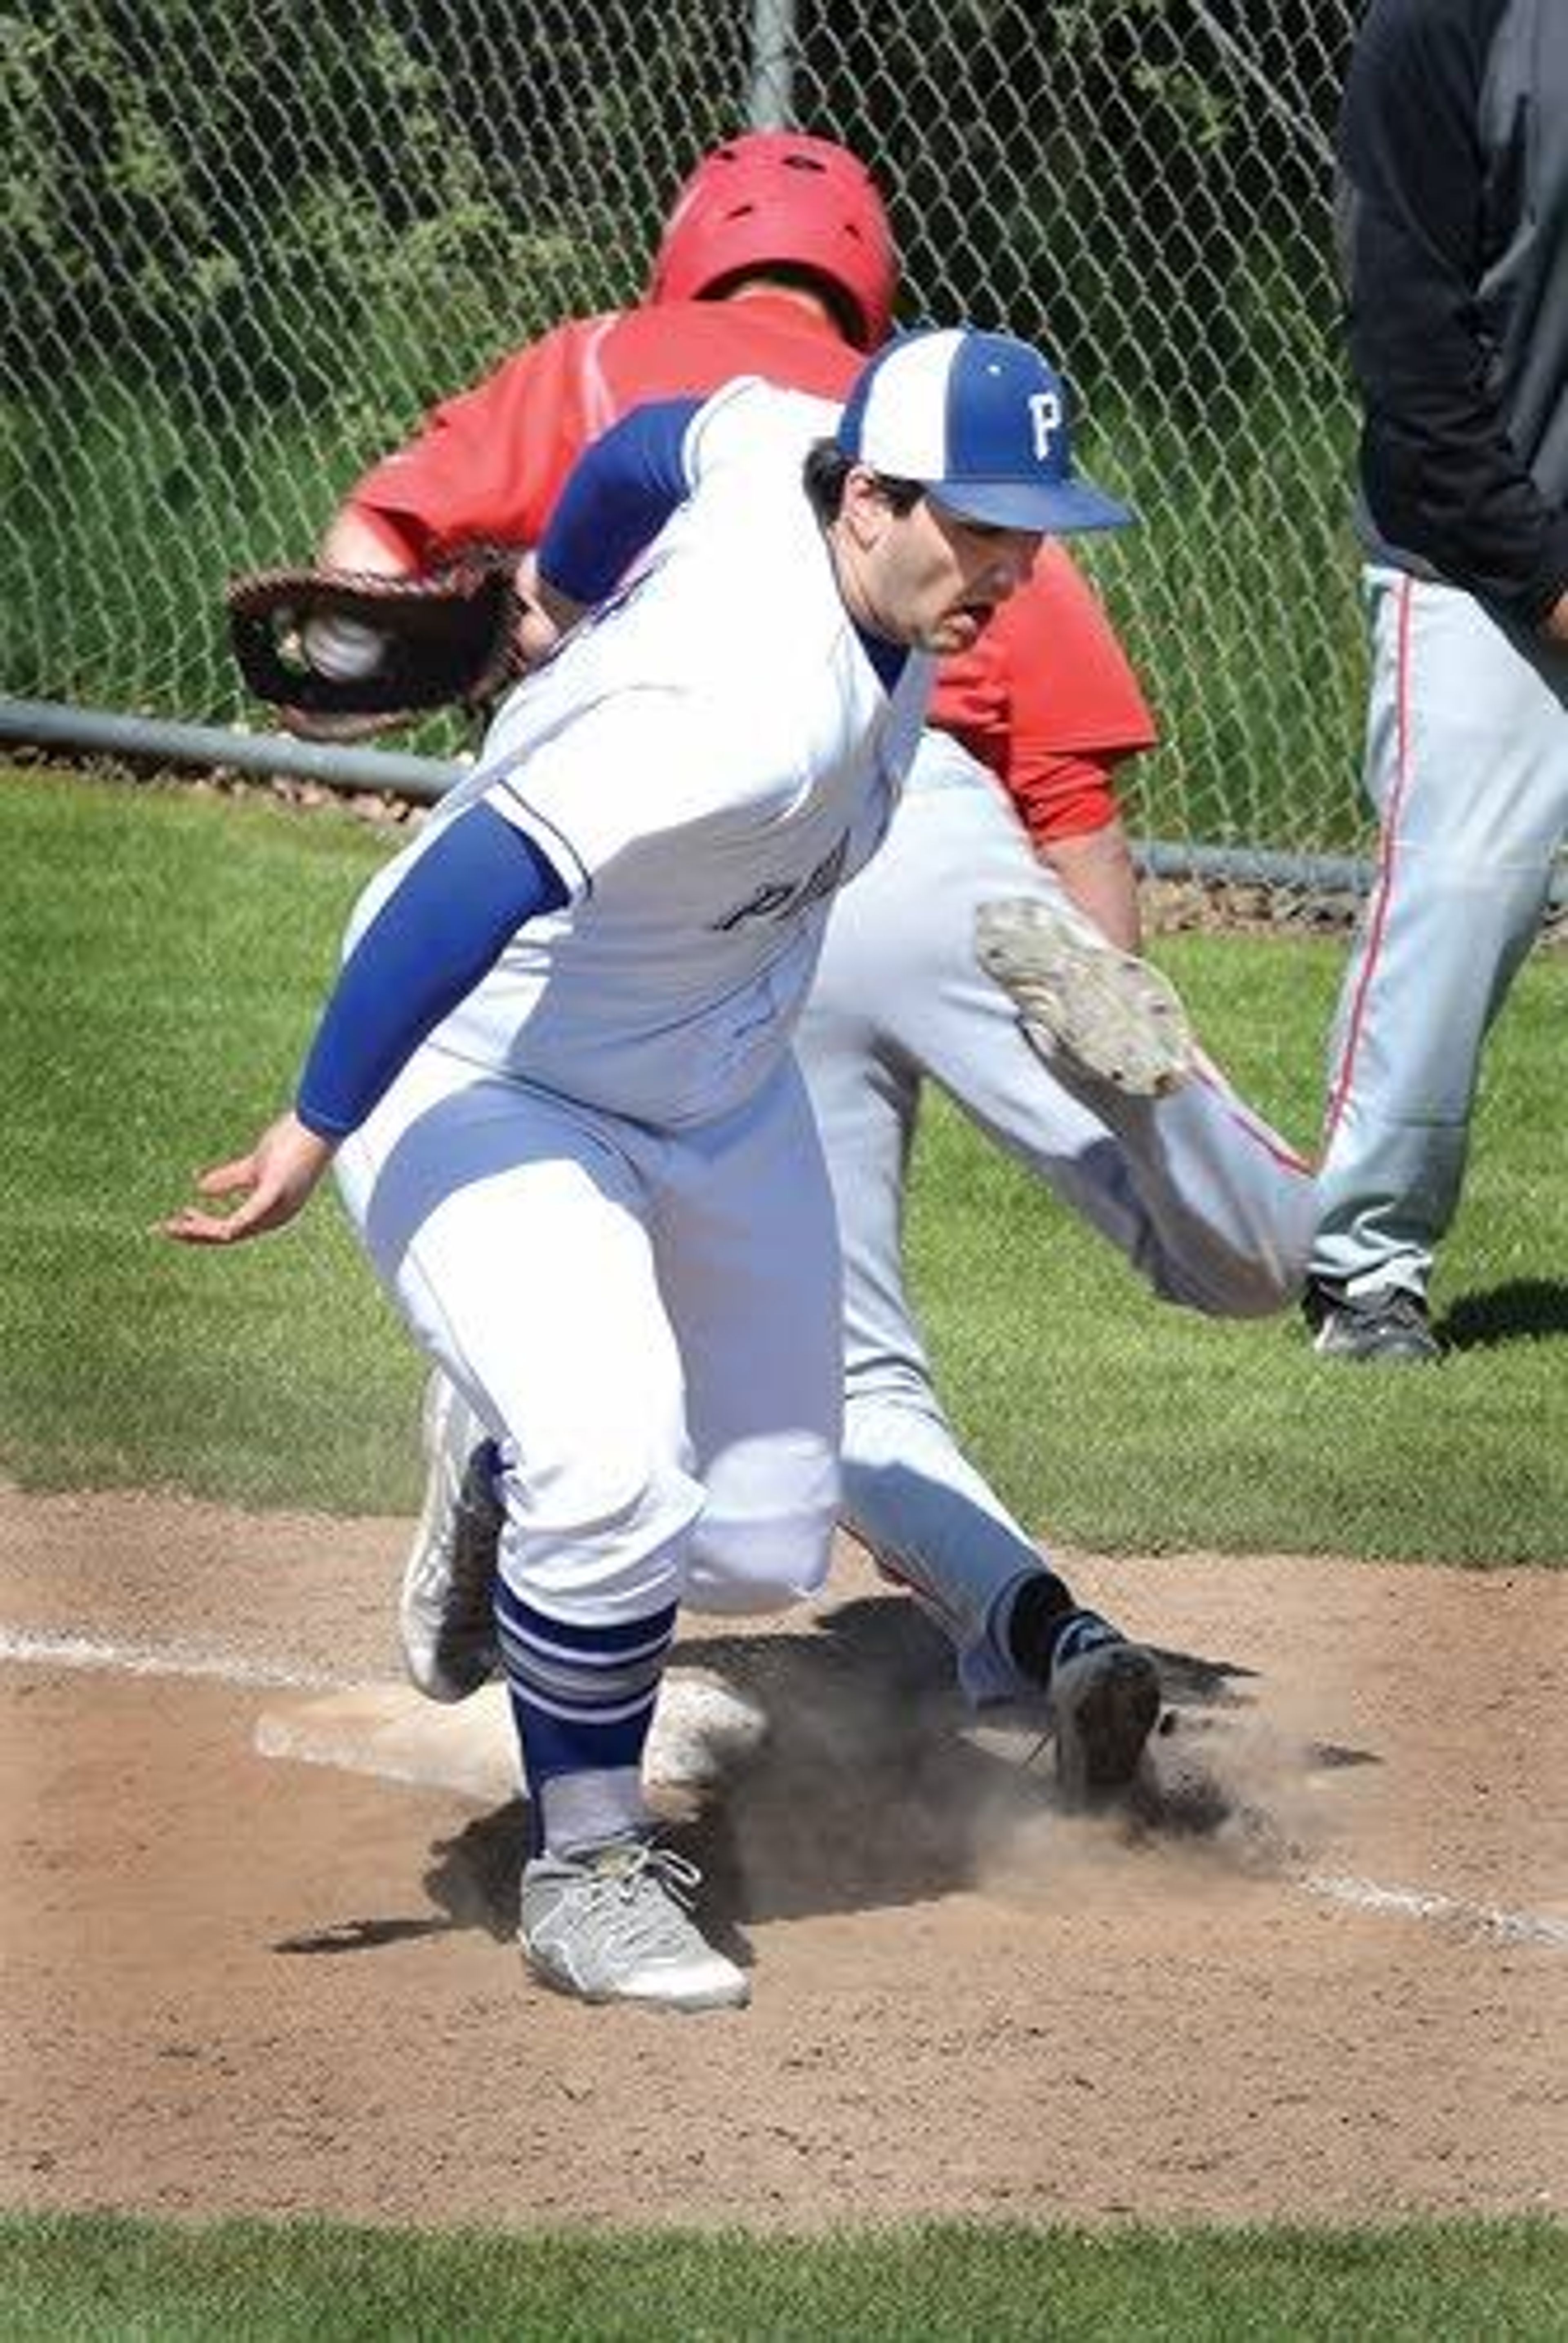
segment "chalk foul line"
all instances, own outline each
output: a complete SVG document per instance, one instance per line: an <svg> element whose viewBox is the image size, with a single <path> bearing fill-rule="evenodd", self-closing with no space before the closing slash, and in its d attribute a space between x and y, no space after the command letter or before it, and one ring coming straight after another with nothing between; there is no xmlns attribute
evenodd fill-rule
<svg viewBox="0 0 1568 2343"><path fill-rule="evenodd" d="M62 1636L22 1629L0 1628L0 1661L71 1670L109 1672L134 1675L210 1680L246 1687L328 1691L348 1689L346 1678L319 1670L175 1645L162 1647L76 1636Z"/></svg>
<svg viewBox="0 0 1568 2343"><path fill-rule="evenodd" d="M1483 1905L1434 1892L1388 1885L1360 1876L1311 1874L1300 1883L1312 1895L1362 1910L1438 1923L1484 1935L1504 1943L1545 1945L1568 1950L1568 1919Z"/></svg>
<svg viewBox="0 0 1568 2343"><path fill-rule="evenodd" d="M213 1681L250 1688L328 1692L358 1691L365 1684L325 1671L175 1645L158 1646L0 1627L0 1662L144 1676ZM1537 1945L1568 1951L1568 1917L1482 1904L1436 1892L1388 1885L1360 1875L1311 1873L1297 1883L1313 1896L1359 1910L1441 1925L1512 1945Z"/></svg>

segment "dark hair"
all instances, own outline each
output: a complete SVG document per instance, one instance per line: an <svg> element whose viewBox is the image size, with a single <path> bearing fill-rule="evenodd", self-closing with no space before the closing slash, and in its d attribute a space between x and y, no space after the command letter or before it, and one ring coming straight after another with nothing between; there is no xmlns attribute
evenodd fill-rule
<svg viewBox="0 0 1568 2343"><path fill-rule="evenodd" d="M809 266L780 260L742 267L716 280L696 297L710 301L727 300L743 285L769 285L803 290L822 302L841 337L858 349L865 347L866 323L857 305L829 276Z"/></svg>
<svg viewBox="0 0 1568 2343"><path fill-rule="evenodd" d="M805 458L802 478L807 497L819 523L825 526L839 516L845 481L856 460L844 453L832 439L815 440ZM925 493L921 483L895 476L875 475L879 488L894 514L908 513Z"/></svg>

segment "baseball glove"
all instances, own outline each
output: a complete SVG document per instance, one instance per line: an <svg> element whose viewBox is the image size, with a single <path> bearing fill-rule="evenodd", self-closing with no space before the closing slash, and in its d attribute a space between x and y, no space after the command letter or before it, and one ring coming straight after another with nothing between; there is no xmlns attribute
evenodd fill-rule
<svg viewBox="0 0 1568 2343"><path fill-rule="evenodd" d="M516 640L524 606L516 583L516 555L476 554L427 577L409 578L319 568L276 569L242 576L230 582L226 598L233 652L251 692L323 731L372 719L377 729L437 707L489 701L521 671Z"/></svg>

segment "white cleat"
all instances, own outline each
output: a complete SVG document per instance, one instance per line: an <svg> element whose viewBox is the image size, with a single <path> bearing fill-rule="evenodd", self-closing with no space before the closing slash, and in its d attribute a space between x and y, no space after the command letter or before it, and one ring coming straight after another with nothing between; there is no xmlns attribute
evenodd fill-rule
<svg viewBox="0 0 1568 2343"><path fill-rule="evenodd" d="M1131 1096L1161 1096L1178 1088L1197 1071L1197 1050L1185 1010L1170 981L1149 962L1119 949L1076 907L1042 897L999 900L980 906L975 918L975 950L980 967L1011 997L1029 1041L1048 1059L1060 1056Z"/></svg>
<svg viewBox="0 0 1568 2343"><path fill-rule="evenodd" d="M708 1945L688 1916L687 1900L701 1881L695 1865L639 1837L618 1839L570 1858L541 1856L527 1864L522 1879L519 1941L536 1974L549 1986L589 2003L636 2002L688 2012L741 2006L749 2000L749 1980L739 1968Z"/></svg>
<svg viewBox="0 0 1568 2343"><path fill-rule="evenodd" d="M487 1430L460 1393L437 1368L427 1379L422 1421L427 1478L421 1517L404 1572L399 1614L404 1661L411 1682L430 1699L450 1704L467 1699L490 1678L500 1656L493 1611L499 1538L505 1511L493 1485L498 1454Z"/></svg>

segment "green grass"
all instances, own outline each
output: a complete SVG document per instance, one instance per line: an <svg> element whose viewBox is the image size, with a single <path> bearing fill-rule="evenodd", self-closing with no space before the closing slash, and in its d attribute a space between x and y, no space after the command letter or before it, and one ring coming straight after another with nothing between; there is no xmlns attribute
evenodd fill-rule
<svg viewBox="0 0 1568 2343"><path fill-rule="evenodd" d="M1402 1373L1330 1365L1312 1356L1295 1312L1256 1324L1218 1323L1156 1302L1116 1253L935 1101L917 1164L910 1223L912 1281L930 1329L940 1378L971 1452L1032 1522L1064 1542L1105 1551L1319 1551L1478 1564L1560 1561L1568 1554L1568 1284L1557 1272L1568 1252L1568 1198L1561 1175L1563 1137L1553 1071L1568 1008L1568 960L1537 954L1522 979L1490 1052L1463 1208L1442 1258L1435 1300L1439 1326L1461 1345L1439 1370ZM1310 1152L1320 1111L1322 1048L1344 959L1342 940L1181 937L1160 941L1156 955L1179 979L1217 1057L1288 1138Z"/></svg>
<svg viewBox="0 0 1568 2343"><path fill-rule="evenodd" d="M252 717L222 624L222 585L233 572L307 558L344 491L369 461L406 438L431 398L485 372L498 356L493 319L505 314L524 339L518 303L467 278L458 303L434 302L427 280L387 304L357 338L352 382L334 392L317 383L307 404L272 397L256 412L204 384L200 398L161 379L75 371L51 394L0 403L0 672L15 696L219 723ZM1281 377L1218 403L1196 421L1156 397L1127 401L1102 388L1084 448L1088 466L1131 499L1141 525L1106 542L1080 541L1161 720L1161 746L1128 767L1123 788L1140 832L1169 841L1253 842L1305 852L1365 850L1370 827L1357 783L1365 665L1349 511L1355 420L1342 378L1315 334L1297 346ZM398 745L448 755L462 743L460 720L431 717ZM534 256L558 290L567 255L547 243ZM134 557L147 545L159 548L155 566Z"/></svg>
<svg viewBox="0 0 1568 2343"><path fill-rule="evenodd" d="M190 1172L246 1142L286 1100L350 901L386 849L346 815L301 820L266 804L230 805L178 793L15 778L0 786L0 986L12 1006L0 1161L0 1343L10 1364L0 1405L0 1458L15 1478L53 1486L164 1483L254 1503L361 1507L408 1500L411 1464L388 1465L406 1437L416 1371L389 1307L382 1302L332 1200L276 1242L204 1261L150 1233L152 1222L186 1197Z"/></svg>
<svg viewBox="0 0 1568 2343"><path fill-rule="evenodd" d="M1101 395L1085 468L1125 496L1139 518L1135 528L1075 543L1075 555L1095 578L1160 722L1160 746L1126 765L1118 781L1136 834L1170 842L1228 843L1317 854L1368 851L1374 830L1358 782L1367 670L1358 552L1350 523L1356 425L1342 385L1318 348L1298 352L1300 368L1197 421Z"/></svg>
<svg viewBox="0 0 1568 2343"><path fill-rule="evenodd" d="M312 2223L273 2227L252 2222L181 2228L103 2217L0 2220L0 2318L7 2338L175 2343L232 2335L257 2338L539 2338L541 2342L764 2343L764 2338L853 2338L859 2343L1092 2337L1096 2343L1383 2343L1568 2336L1568 2231L1547 2222L1411 2224L1326 2236L1281 2227L1177 2234L1129 2227L1101 2234L953 2224L818 2239L759 2240L737 2235L403 2236Z"/></svg>
<svg viewBox="0 0 1568 2343"><path fill-rule="evenodd" d="M408 1511L417 1486L411 1433L420 1369L327 1194L286 1234L224 1254L180 1250L148 1232L186 1194L189 1172L246 1142L286 1099L354 896L389 843L336 809L301 819L273 806L35 775L0 780L0 983L11 1006L0 1150L0 1470L38 1487L165 1485L254 1504ZM916 1160L910 1261L945 1393L969 1443L1023 1518L1065 1543L1109 1552L1182 1549L1324 1551L1483 1564L1561 1561L1568 1550L1568 1216L1555 1071L1568 1004L1568 960L1539 954L1527 970L1493 1047L1465 1208L1443 1260L1438 1302L1462 1346L1440 1371L1397 1374L1330 1367L1312 1357L1293 1314L1262 1325L1214 1324L1155 1302L1115 1254L934 1099ZM1220 1055L1292 1139L1310 1142L1318 1113L1321 1048L1344 950L1338 940L1188 937L1161 944Z"/></svg>
<svg viewBox="0 0 1568 2343"><path fill-rule="evenodd" d="M0 1154L0 1469L37 1487L164 1484L263 1505L410 1508L417 1363L327 1198L286 1235L227 1255L184 1252L149 1233L196 1167L246 1141L286 1096L353 896L388 848L349 818L35 774L0 777L0 983L9 1008ZM1467 1208L1445 1265L1444 1301L1469 1345L1436 1375L1373 1378L1314 1363L1294 1325L1213 1327L1153 1303L1114 1258L937 1102L916 1163L914 1268L953 1410L1022 1514L1075 1543L1137 1550L1190 1544L1427 1555L1480 1562L1562 1558L1568 1476L1563 1199L1553 1071L1568 999L1568 966L1541 958L1529 970L1493 1058ZM1424 2224L1330 2236L1287 2230L1084 2232L943 2227L799 2241L657 2236L406 2236L317 2225L191 2225L0 2217L0 2334L19 2338L1536 2338L1568 2337L1568 2236L1552 2223ZM1309 1139L1315 1118L1320 1042L1342 956L1336 943L1184 939L1164 947L1222 1054L1292 1137Z"/></svg>
<svg viewBox="0 0 1568 2343"><path fill-rule="evenodd" d="M0 400L0 477L8 497L0 512L0 673L15 696L214 724L257 720L230 649L223 609L223 587L234 573L307 560L347 486L376 454L403 439L425 404L412 385L381 403L366 388L300 416L286 407L247 427L213 403L197 407L156 385L107 377L71 380L55 395L19 406ZM417 753L452 754L467 737L467 719L445 710L402 732L396 746ZM130 559L126 548L156 545L156 565Z"/></svg>

